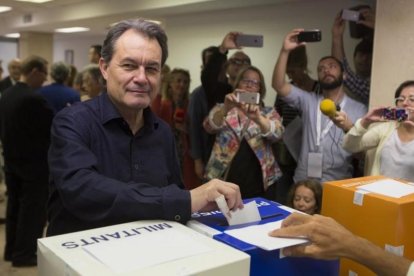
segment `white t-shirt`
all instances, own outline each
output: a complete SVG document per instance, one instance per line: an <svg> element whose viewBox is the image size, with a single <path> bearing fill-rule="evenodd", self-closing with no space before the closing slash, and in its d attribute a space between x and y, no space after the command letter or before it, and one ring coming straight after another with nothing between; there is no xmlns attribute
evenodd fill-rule
<svg viewBox="0 0 414 276"><path fill-rule="evenodd" d="M389 177L402 178L410 181L414 181L414 140L409 142L402 142L399 137L396 128L384 144L381 154L381 161L380 170L381 174Z"/></svg>

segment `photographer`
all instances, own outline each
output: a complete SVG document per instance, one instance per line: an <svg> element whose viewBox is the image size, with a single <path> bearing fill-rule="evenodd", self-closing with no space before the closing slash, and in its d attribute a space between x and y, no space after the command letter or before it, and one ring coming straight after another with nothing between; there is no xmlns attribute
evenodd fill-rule
<svg viewBox="0 0 414 276"><path fill-rule="evenodd" d="M343 11L339 12L335 18L332 30L332 55L342 62L347 77L344 80L345 86L350 94L356 99L366 105L368 106L370 90L370 81L372 61L373 43L373 30L375 22L375 16L372 10L369 6L359 6L352 9L356 9L360 19L352 26L356 26L351 33L356 38L362 38L355 48L353 58L355 69L355 73L351 69L345 54L343 38L346 22L342 15Z"/></svg>
<svg viewBox="0 0 414 276"><path fill-rule="evenodd" d="M239 185L243 199L260 196L275 200L276 192L276 182L282 174L272 152L271 144L281 137L284 129L281 123L279 114L271 107L261 107L260 103L265 95L265 87L263 75L256 67L250 66L241 70L236 80L234 92L225 96L224 104L217 104L211 111L205 122L206 131L216 134L216 140L206 170L206 179L221 178ZM248 95L259 100L254 103L248 103L249 99L239 100ZM258 93L257 99L253 94Z"/></svg>
<svg viewBox="0 0 414 276"><path fill-rule="evenodd" d="M406 81L399 86L395 93L395 102L397 107L407 111L406 118L384 118L384 108L375 108L370 111L363 117L356 122L355 125L344 137L343 146L347 151L354 152L367 151L364 175L382 175L390 177L401 178L414 181L414 165L412 161L412 157L414 153L414 145L412 142L414 138L414 81ZM391 110L391 115L396 113ZM377 122L383 122L375 124Z"/></svg>

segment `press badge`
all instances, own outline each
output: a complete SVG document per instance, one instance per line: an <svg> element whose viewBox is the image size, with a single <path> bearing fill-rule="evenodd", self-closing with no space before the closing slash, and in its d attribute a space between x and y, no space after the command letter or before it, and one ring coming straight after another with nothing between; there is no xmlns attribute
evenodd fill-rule
<svg viewBox="0 0 414 276"><path fill-rule="evenodd" d="M322 153L315 152L312 152L308 153L308 177L317 178L321 178L322 176L322 162L323 158Z"/></svg>

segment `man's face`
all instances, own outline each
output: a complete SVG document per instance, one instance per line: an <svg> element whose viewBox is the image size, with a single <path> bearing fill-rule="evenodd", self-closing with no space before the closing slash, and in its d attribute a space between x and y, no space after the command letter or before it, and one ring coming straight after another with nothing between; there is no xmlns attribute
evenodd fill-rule
<svg viewBox="0 0 414 276"><path fill-rule="evenodd" d="M237 75L241 69L251 64L250 63L248 56L243 53L238 52L234 54L228 61L229 64L227 68L227 73L231 79L233 79L237 77Z"/></svg>
<svg viewBox="0 0 414 276"><path fill-rule="evenodd" d="M318 79L320 83L321 88L331 90L329 89L334 89L342 85L343 79L343 74L341 70L340 66L337 62L337 61L331 58L327 58L319 62L319 64L317 68L318 74Z"/></svg>
<svg viewBox="0 0 414 276"><path fill-rule="evenodd" d="M361 76L365 78L370 77L371 73L372 61L372 53L358 52L357 51L354 57L354 62L356 73Z"/></svg>
<svg viewBox="0 0 414 276"><path fill-rule="evenodd" d="M188 93L189 89L190 80L188 79L187 75L180 73L176 73L171 76L171 79L170 86L173 100L177 103L178 102L182 101L186 93Z"/></svg>
<svg viewBox="0 0 414 276"><path fill-rule="evenodd" d="M11 78L12 78L16 81L18 81L20 79L21 73L21 66L20 62L16 61L11 61L8 67L9 74Z"/></svg>
<svg viewBox="0 0 414 276"><path fill-rule="evenodd" d="M108 94L112 101L118 108L132 110L139 110L148 107L151 101L156 95L160 88L161 76L161 61L162 51L160 46L156 39L150 39L131 29L122 34L116 42L112 59L107 65L101 58L100 63L101 71L107 82L107 88Z"/></svg>
<svg viewBox="0 0 414 276"><path fill-rule="evenodd" d="M96 54L95 48L92 47L89 49L88 56L90 63L96 63L96 65L99 61L99 56L97 52Z"/></svg>

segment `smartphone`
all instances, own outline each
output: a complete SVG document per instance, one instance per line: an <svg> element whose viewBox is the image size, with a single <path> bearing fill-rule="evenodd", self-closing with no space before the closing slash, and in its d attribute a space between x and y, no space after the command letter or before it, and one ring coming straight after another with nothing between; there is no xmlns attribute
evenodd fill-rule
<svg viewBox="0 0 414 276"><path fill-rule="evenodd" d="M307 30L300 32L297 36L298 43L299 42L317 42L321 41L321 32L319 29L316 29L312 30Z"/></svg>
<svg viewBox="0 0 414 276"><path fill-rule="evenodd" d="M361 19L361 16L359 11L349 10L347 9L343 9L342 12L342 19L349 21L357 22L358 21Z"/></svg>
<svg viewBox="0 0 414 276"><path fill-rule="evenodd" d="M236 95L237 102L242 103L250 104L254 104L258 105L260 101L260 94L256 92L238 92Z"/></svg>
<svg viewBox="0 0 414 276"><path fill-rule="evenodd" d="M236 44L237 46L252 47L263 47L263 35L256 35L242 34L238 34L236 38Z"/></svg>
<svg viewBox="0 0 414 276"><path fill-rule="evenodd" d="M408 118L408 113L407 115L406 109L400 108L384 108L382 113L384 118L388 120L404 121L405 120Z"/></svg>

